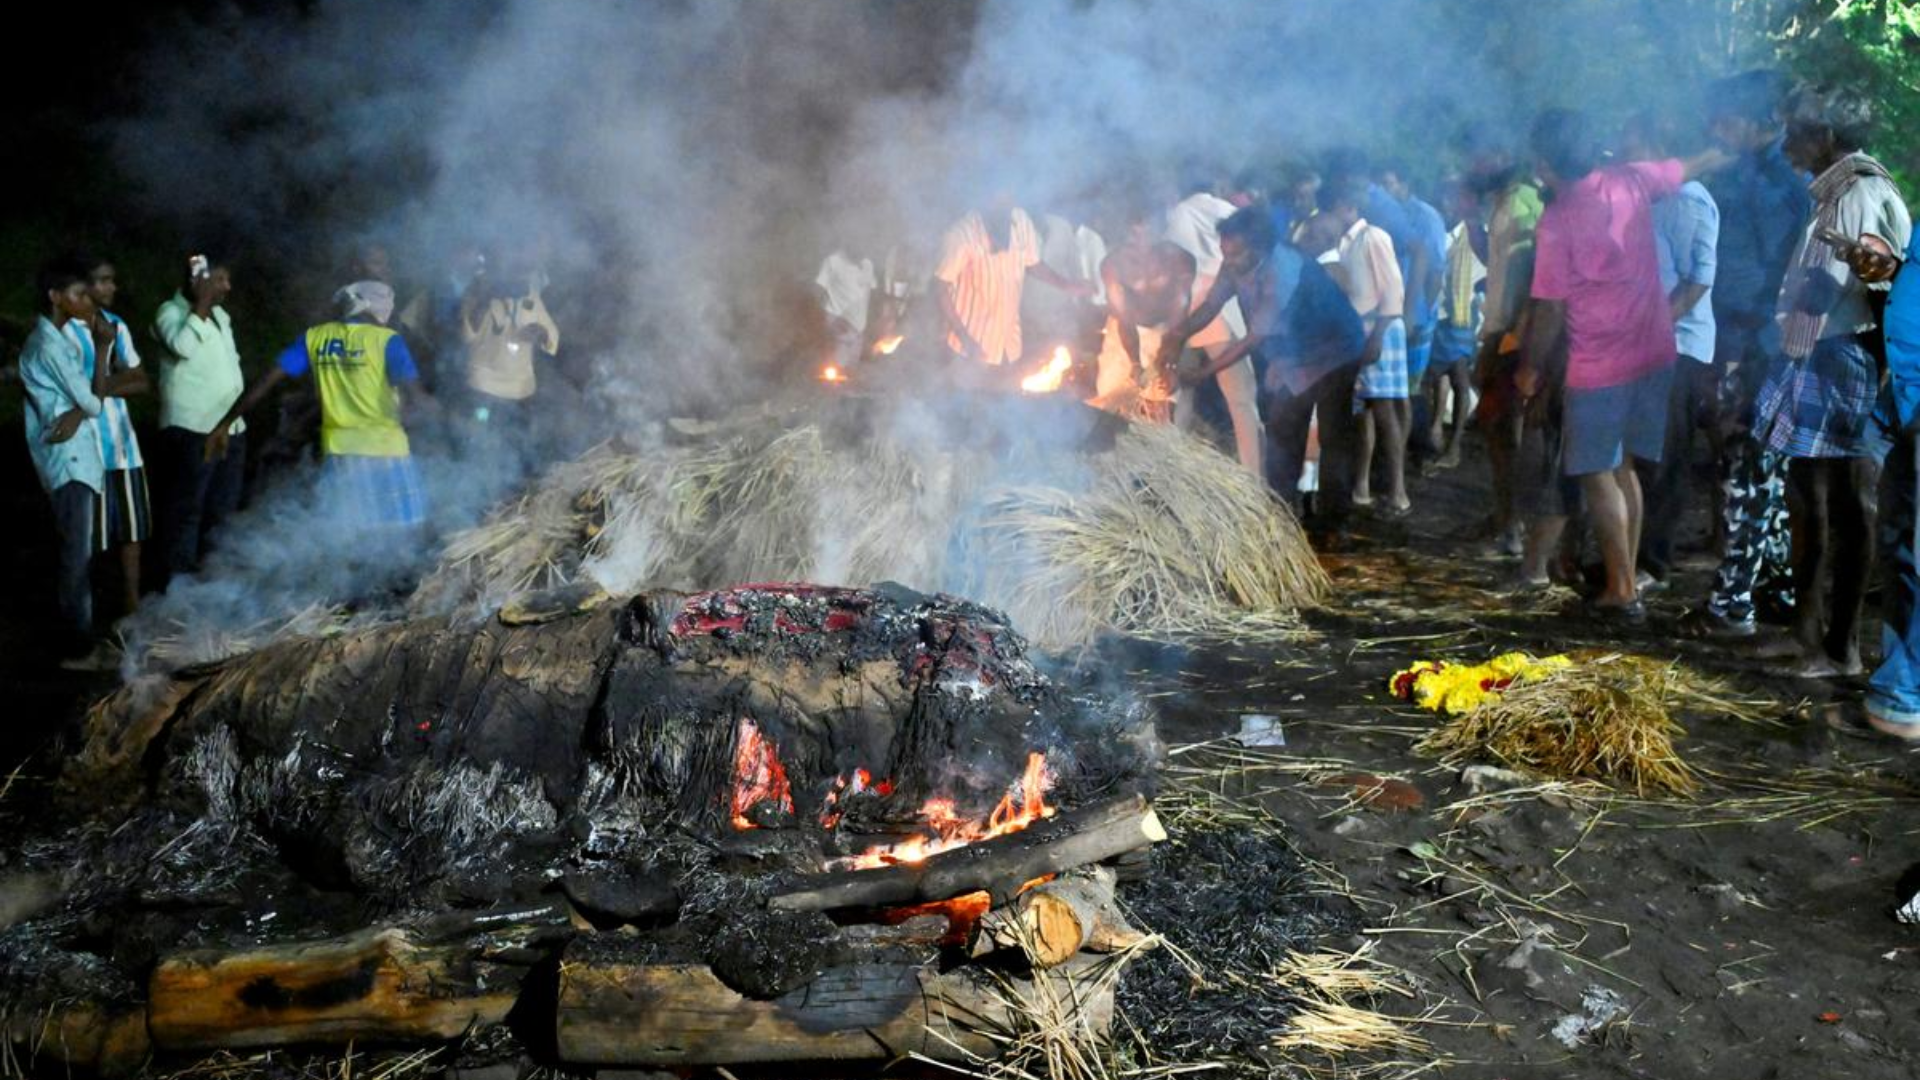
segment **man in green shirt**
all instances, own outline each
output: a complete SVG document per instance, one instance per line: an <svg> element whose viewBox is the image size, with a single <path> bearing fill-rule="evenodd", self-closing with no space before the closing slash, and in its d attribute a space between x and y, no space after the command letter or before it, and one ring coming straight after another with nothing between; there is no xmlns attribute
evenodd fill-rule
<svg viewBox="0 0 1920 1080"><path fill-rule="evenodd" d="M230 317L222 305L231 290L231 269L200 254L190 257L181 289L161 306L155 318L154 333L164 350L159 372L161 406L160 467L165 479L160 519L165 568L169 574L191 573L199 568L209 534L239 505L246 461L244 420L231 423L225 454L210 460L205 453L207 438L238 399L245 386Z"/></svg>

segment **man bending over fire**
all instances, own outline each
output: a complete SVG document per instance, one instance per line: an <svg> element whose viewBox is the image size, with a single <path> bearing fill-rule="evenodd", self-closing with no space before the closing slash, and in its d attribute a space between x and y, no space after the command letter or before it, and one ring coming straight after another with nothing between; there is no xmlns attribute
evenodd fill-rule
<svg viewBox="0 0 1920 1080"><path fill-rule="evenodd" d="M1310 425L1317 407L1320 419L1321 481L1313 526L1323 535L1339 530L1349 509L1357 430L1352 409L1352 393L1366 339L1359 317L1337 284L1322 267L1279 239L1279 232L1268 212L1257 207L1239 210L1219 225L1223 269L1204 300L1162 338L1156 363L1169 369L1185 349L1188 338L1213 322L1230 299L1239 299L1248 333L1224 348L1199 369L1181 377L1197 384L1244 358L1253 357L1268 399L1264 409L1270 441L1269 477L1284 499L1295 499Z"/></svg>
<svg viewBox="0 0 1920 1080"><path fill-rule="evenodd" d="M1125 242L1103 261L1101 275L1108 299L1109 318L1100 353L1096 400L1138 389L1141 414L1159 422L1171 421L1174 372L1155 363L1163 335L1188 309L1197 267L1193 257L1174 243L1154 239L1148 203L1132 207Z"/></svg>
<svg viewBox="0 0 1920 1080"><path fill-rule="evenodd" d="M946 230L935 275L939 308L948 329L948 347L959 357L993 366L1019 362L1024 350L1020 312L1024 283L1028 274L1078 298L1092 295L1093 288L1085 282L1071 281L1040 261L1038 234L1029 215L1015 205L1009 193L999 193L985 211L971 211Z"/></svg>

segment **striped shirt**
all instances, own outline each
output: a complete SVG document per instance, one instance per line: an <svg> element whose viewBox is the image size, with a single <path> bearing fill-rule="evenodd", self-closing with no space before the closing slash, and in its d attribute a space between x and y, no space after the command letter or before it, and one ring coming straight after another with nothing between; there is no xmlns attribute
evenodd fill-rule
<svg viewBox="0 0 1920 1080"><path fill-rule="evenodd" d="M1013 209L1009 245L996 251L980 213L971 212L948 229L943 238L942 253L935 277L953 288L954 308L968 333L980 347L986 363L993 365L1017 362L1023 353L1020 308L1026 270L1040 260L1038 236L1033 222L1023 210ZM948 346L957 353L964 352L964 344L957 333L949 331Z"/></svg>
<svg viewBox="0 0 1920 1080"><path fill-rule="evenodd" d="M103 398L101 413L88 424L96 433L105 469L109 471L142 468L144 464L125 398L114 396ZM120 318L109 312L103 312L104 317L115 326L116 338L109 361L119 368L130 369L139 367L141 362L128 328ZM89 328L77 319L67 321L62 332L80 350L88 379L92 379L97 367L96 349Z"/></svg>

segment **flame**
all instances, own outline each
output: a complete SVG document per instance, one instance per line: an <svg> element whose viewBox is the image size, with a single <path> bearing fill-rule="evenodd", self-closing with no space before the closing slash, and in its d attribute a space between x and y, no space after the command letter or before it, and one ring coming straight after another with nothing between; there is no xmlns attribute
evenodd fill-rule
<svg viewBox="0 0 1920 1080"><path fill-rule="evenodd" d="M732 823L736 829L745 830L757 827L746 815L748 809L762 801L774 801L790 814L793 808L787 776L771 742L765 738L752 720L743 718L739 721L734 766L734 785L731 801Z"/></svg>
<svg viewBox="0 0 1920 1080"><path fill-rule="evenodd" d="M885 356L894 354L904 341L905 336L901 333L877 340L873 347L873 355Z"/></svg>
<svg viewBox="0 0 1920 1080"><path fill-rule="evenodd" d="M846 376L838 366L829 364L824 366L819 377L821 381L832 383L845 382Z"/></svg>
<svg viewBox="0 0 1920 1080"><path fill-rule="evenodd" d="M952 798L938 797L927 800L919 813L926 831L891 845L876 845L861 854L832 862L833 869L869 869L889 865L919 863L931 856L978 841L1021 831L1036 821L1054 815L1054 810L1043 798L1054 782L1042 752L1031 752L1021 778L1012 784L984 821L962 816Z"/></svg>
<svg viewBox="0 0 1920 1080"><path fill-rule="evenodd" d="M1049 393L1059 390L1072 364L1072 357L1068 348L1063 345L1056 348L1050 360L1044 368L1022 380L1020 384L1022 391L1029 393Z"/></svg>

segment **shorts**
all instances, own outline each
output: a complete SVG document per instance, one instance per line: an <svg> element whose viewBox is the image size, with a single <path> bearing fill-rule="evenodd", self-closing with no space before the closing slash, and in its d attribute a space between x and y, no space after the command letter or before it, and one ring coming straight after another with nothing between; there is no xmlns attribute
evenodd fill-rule
<svg viewBox="0 0 1920 1080"><path fill-rule="evenodd" d="M1403 320L1396 318L1388 322L1382 334L1381 350L1378 359L1362 367L1355 389L1356 397L1361 400L1404 399L1409 396L1409 360L1405 325Z"/></svg>
<svg viewBox="0 0 1920 1080"><path fill-rule="evenodd" d="M124 545L143 542L152 535L152 516L148 489L143 467L121 470L108 470L103 476L103 490L94 501L93 547L96 552L105 552Z"/></svg>
<svg viewBox="0 0 1920 1080"><path fill-rule="evenodd" d="M1657 464L1663 455L1674 368L1670 364L1620 385L1601 388L1566 388L1563 411L1565 475L1576 477L1606 472L1620 467L1628 457Z"/></svg>

